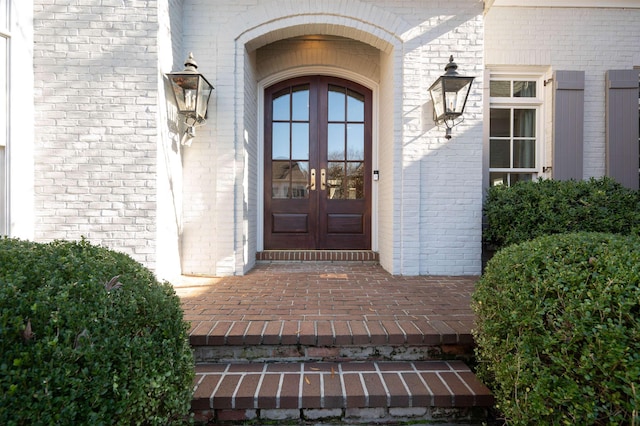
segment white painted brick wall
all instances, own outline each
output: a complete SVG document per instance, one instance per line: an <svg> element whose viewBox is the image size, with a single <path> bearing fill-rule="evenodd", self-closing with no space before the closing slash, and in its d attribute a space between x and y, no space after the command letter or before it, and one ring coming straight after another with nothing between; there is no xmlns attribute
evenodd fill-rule
<svg viewBox="0 0 640 426"><path fill-rule="evenodd" d="M158 81L158 6L156 0L34 0L35 142L35 239L45 241L56 239L80 239L83 235L90 240L127 253L153 269L156 257L156 177Z"/></svg>
<svg viewBox="0 0 640 426"><path fill-rule="evenodd" d="M534 65L547 66L554 70L585 70L584 178L603 176L605 171L605 72L612 69L630 69L640 64L640 9L588 8L513 8L493 7L486 17L486 63L489 67L497 65L518 66Z"/></svg>
<svg viewBox="0 0 640 426"><path fill-rule="evenodd" d="M362 58L349 61L332 58L334 64L359 72L365 77L380 76L379 103L380 125L377 129L381 176L378 207L379 246L383 265L393 273L478 273L480 266L480 220L482 191L480 103L480 90L474 90L467 122L457 128L451 144L443 149L443 129L434 128L430 118L427 87L442 73L449 54L454 54L465 71L479 75L482 69L483 47L482 3L474 0L442 1L354 1L322 0L317 2L283 1L253 1L217 2L215 7L205 0L185 0L184 50L197 52L202 70L216 86L209 122L185 157L185 194L194 193L190 212L185 211L185 230L183 246L188 271L195 273L241 273L239 264L251 265L257 229L255 196L258 178L255 172L257 147L255 82L271 73L324 61L318 51L300 55L279 56L277 61L251 54L254 50L271 42L309 32L342 36L368 43L381 51L379 58L362 63ZM465 200L463 204L447 203L452 193ZM429 182L428 175L438 178Z"/></svg>

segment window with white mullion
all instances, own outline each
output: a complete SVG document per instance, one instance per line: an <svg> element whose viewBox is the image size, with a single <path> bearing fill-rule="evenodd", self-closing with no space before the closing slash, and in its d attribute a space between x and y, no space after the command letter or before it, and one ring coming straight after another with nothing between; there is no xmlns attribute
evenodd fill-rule
<svg viewBox="0 0 640 426"><path fill-rule="evenodd" d="M490 120L489 143L489 173L491 185L512 185L519 181L530 181L537 177L540 139L540 107L542 102L539 97L538 80L519 77L492 77L490 85Z"/></svg>

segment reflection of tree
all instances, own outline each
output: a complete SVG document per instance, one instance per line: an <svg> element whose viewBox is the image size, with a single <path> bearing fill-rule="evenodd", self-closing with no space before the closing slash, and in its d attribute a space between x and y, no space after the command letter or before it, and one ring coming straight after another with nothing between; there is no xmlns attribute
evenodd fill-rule
<svg viewBox="0 0 640 426"><path fill-rule="evenodd" d="M307 186L309 181L308 169L305 162L272 161L272 198L308 198Z"/></svg>
<svg viewBox="0 0 640 426"><path fill-rule="evenodd" d="M333 199L360 199L364 198L364 176L365 168L363 162L330 162L328 170L328 198Z"/></svg>

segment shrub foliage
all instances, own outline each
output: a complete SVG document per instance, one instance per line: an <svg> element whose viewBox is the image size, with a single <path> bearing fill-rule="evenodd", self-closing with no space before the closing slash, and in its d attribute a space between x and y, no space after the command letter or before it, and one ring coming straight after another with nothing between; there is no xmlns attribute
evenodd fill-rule
<svg viewBox="0 0 640 426"><path fill-rule="evenodd" d="M511 187L503 186L490 187L485 201L484 210L487 226L483 233L484 242L494 248L500 248L510 244L519 243L542 235L582 231L627 234L640 234L640 193L623 187L612 179L607 177L585 181L570 181L542 180L534 182L520 182Z"/></svg>
<svg viewBox="0 0 640 426"><path fill-rule="evenodd" d="M473 306L477 316L476 341L480 376L493 388L499 408L511 424L640 424L640 253L640 237L598 233L576 233L542 237L503 249L489 262L473 296Z"/></svg>
<svg viewBox="0 0 640 426"><path fill-rule="evenodd" d="M188 412L192 392L193 360L187 338L187 327L176 295L169 283L159 283L150 271L126 255L91 245L85 241L41 244L6 238L0 241L0 424L8 425L137 424L166 424Z"/></svg>

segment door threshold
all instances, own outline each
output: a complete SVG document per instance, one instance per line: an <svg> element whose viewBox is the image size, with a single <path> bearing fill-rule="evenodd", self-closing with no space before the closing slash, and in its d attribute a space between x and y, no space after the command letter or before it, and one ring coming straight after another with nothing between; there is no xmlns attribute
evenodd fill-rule
<svg viewBox="0 0 640 426"><path fill-rule="evenodd" d="M256 253L256 258L257 262L265 263L276 262L348 262L379 263L379 253L369 250L294 250L266 250Z"/></svg>

